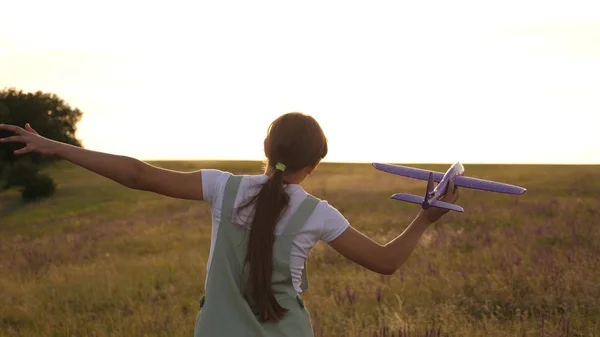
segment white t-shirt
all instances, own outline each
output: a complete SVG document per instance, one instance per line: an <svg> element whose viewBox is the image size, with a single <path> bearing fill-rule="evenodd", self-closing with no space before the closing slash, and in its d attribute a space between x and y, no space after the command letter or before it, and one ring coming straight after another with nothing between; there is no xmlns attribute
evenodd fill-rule
<svg viewBox="0 0 600 337"><path fill-rule="evenodd" d="M297 293L301 293L301 277L304 267L304 263L310 249L320 240L327 242L335 239L348 228L349 223L342 214L325 200L321 200L301 230L294 239L290 259L290 269L294 287ZM210 268L220 220L222 200L226 183L231 173L213 169L201 169L203 192L203 199L211 206L212 216L212 232L209 259L207 263L207 275ZM237 213L237 207L247 202L249 198L256 194L260 185L266 181L269 177L264 175L245 175L242 179L234 205L234 214ZM276 226L275 235L282 233L289 218L298 208L301 203L307 197L307 192L298 184L286 185L286 191L290 197L290 202L286 212ZM240 213L241 220L245 223L249 223L248 219L251 210L247 208Z"/></svg>

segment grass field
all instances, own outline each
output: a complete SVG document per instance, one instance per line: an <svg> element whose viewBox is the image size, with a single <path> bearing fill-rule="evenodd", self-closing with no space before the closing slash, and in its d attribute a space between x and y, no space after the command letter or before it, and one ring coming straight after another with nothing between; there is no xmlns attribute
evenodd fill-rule
<svg viewBox="0 0 600 337"><path fill-rule="evenodd" d="M452 336L600 336L600 168L596 166L536 166L466 165L467 175L509 182L527 187L528 193L518 197L462 189L459 204L465 207L465 214L450 214L428 229L409 261L393 276L382 276L354 265L321 242L311 251L308 262L310 288L304 297L311 315L317 336L409 336L398 331L411 331L414 337L427 331ZM192 336L199 298L203 292L210 237L210 209L201 202L184 201L132 190L67 163L60 163L49 171L59 185L56 196L33 205L22 205L16 189L0 194L0 336ZM405 191L422 194L426 183L381 173L366 164L323 164L304 186L308 191L336 206L355 226L382 244L402 232L418 211L418 206L389 200L391 193ZM156 165L177 169L218 168L236 173L260 173L260 162L163 162ZM447 166L425 165L443 172Z"/></svg>

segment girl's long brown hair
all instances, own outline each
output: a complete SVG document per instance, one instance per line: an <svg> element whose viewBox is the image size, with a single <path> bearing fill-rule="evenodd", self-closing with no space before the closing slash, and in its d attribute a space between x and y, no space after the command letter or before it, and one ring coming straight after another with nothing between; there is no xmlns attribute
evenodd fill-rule
<svg viewBox="0 0 600 337"><path fill-rule="evenodd" d="M297 112L285 114L273 121L269 127L265 144L265 151L268 166L275 168L276 164L281 163L286 166L285 172L275 169L273 174L261 187L258 193L238 209L238 211L254 205L254 213L251 223L246 261L249 267L249 273L245 291L246 295L254 299L259 309L259 320L263 322L275 322L281 319L288 310L280 305L276 299L271 285L273 264L273 248L275 237L274 231L277 223L284 213L289 203L289 195L285 192L284 183L284 174L297 172L301 170L316 165L328 153L327 140L320 126L313 117Z"/></svg>

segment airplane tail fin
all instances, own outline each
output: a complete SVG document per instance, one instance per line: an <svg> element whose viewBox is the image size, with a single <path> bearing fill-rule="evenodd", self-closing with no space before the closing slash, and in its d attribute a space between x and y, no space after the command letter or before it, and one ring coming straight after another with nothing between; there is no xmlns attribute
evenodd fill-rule
<svg viewBox="0 0 600 337"><path fill-rule="evenodd" d="M392 200L393 199L411 203L418 204L423 206L426 200L425 197L423 197L411 194L401 193L397 193L391 196ZM458 212L464 212L463 208L457 205L441 201L433 200L435 201L427 201L427 207L434 207L446 209Z"/></svg>
<svg viewBox="0 0 600 337"><path fill-rule="evenodd" d="M410 203L421 204L423 203L425 199L423 197L415 195L403 193L397 193L393 195L392 194L391 198L397 200L408 202Z"/></svg>
<svg viewBox="0 0 600 337"><path fill-rule="evenodd" d="M441 201L436 201L430 202L430 206L435 207L451 210L458 212L464 212L464 209L460 206L453 204Z"/></svg>

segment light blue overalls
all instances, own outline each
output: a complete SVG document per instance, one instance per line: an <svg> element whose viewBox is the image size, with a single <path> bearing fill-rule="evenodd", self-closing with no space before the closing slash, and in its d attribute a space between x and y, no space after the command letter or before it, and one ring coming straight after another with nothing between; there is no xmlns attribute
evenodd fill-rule
<svg viewBox="0 0 600 337"><path fill-rule="evenodd" d="M313 337L313 332L309 314L305 307L301 298L295 291L290 270L290 254L294 238L317 206L319 200L309 194L290 219L281 235L276 235L273 250L273 264L272 287L278 303L288 310L283 319L276 323L261 323L256 314L258 310L243 296L249 268L244 268L249 234L248 230L232 223L235 199L243 176L231 175L227 181L222 203L221 216L210 269L207 278L206 292L200 301L200 308L195 327L195 337L284 337L288 336L299 337ZM305 262L301 288L305 291L308 287Z"/></svg>

